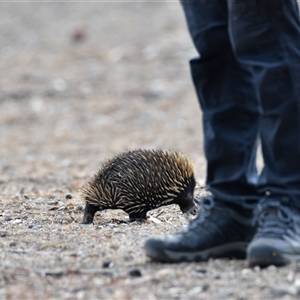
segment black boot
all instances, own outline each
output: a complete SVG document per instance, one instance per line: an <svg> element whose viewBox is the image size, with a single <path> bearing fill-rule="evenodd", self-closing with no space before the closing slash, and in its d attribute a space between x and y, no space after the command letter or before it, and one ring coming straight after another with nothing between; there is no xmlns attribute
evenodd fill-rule
<svg viewBox="0 0 300 300"><path fill-rule="evenodd" d="M210 258L228 257L245 258L247 247L255 232L255 228L251 224L251 216L246 217L230 207L223 202L215 202L212 197L203 197L201 200L200 209L197 217L190 223L188 227L184 229L180 232L174 235L153 237L147 240L145 246L146 255L155 260L163 262L206 261Z"/></svg>
<svg viewBox="0 0 300 300"><path fill-rule="evenodd" d="M254 220L258 222L258 227L257 232L248 247L247 252L247 259L250 266L258 265L262 266L275 265L284 265L293 261L300 261L300 211L294 208L282 204L283 201L277 197L277 199L264 199L255 211L255 218Z"/></svg>

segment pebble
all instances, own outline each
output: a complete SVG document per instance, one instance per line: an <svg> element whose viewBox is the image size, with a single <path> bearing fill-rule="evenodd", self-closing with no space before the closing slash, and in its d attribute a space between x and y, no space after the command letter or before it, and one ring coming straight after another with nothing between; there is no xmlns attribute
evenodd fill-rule
<svg viewBox="0 0 300 300"><path fill-rule="evenodd" d="M18 244L15 242L10 242L9 245L10 247L14 247Z"/></svg>
<svg viewBox="0 0 300 300"><path fill-rule="evenodd" d="M69 224L73 222L73 219L72 218L68 216L64 216L61 222L63 223L61 224L67 225L65 224Z"/></svg>
<svg viewBox="0 0 300 300"><path fill-rule="evenodd" d="M71 193L67 193L65 197L66 197L67 200L74 198L73 197Z"/></svg>
<svg viewBox="0 0 300 300"><path fill-rule="evenodd" d="M192 288L189 293L191 295L199 295L199 293L203 292L203 290L202 286L197 286L193 288Z"/></svg>
<svg viewBox="0 0 300 300"><path fill-rule="evenodd" d="M82 42L86 37L86 31L82 26L78 25L74 27L71 33L71 37L73 41L78 42Z"/></svg>
<svg viewBox="0 0 300 300"><path fill-rule="evenodd" d="M247 268L246 268L241 271L241 275L244 280L249 280L253 278L253 273L251 269Z"/></svg>
<svg viewBox="0 0 300 300"><path fill-rule="evenodd" d="M256 272L260 272L261 270L260 266L256 265L258 266L254 266L253 270Z"/></svg>
<svg viewBox="0 0 300 300"><path fill-rule="evenodd" d="M274 265L271 265L267 267L267 270L272 271L276 271L277 269L278 268Z"/></svg>
<svg viewBox="0 0 300 300"><path fill-rule="evenodd" d="M11 223L13 224L17 224L22 223L22 220L20 219L14 219L16 220L12 220Z"/></svg>
<svg viewBox="0 0 300 300"><path fill-rule="evenodd" d="M113 267L113 262L109 260L104 260L102 263L102 267L105 268L109 268Z"/></svg>
<svg viewBox="0 0 300 300"><path fill-rule="evenodd" d="M298 288L300 288L300 278L296 278L294 282L294 286Z"/></svg>
<svg viewBox="0 0 300 300"><path fill-rule="evenodd" d="M173 274L174 276L174 270L170 268L165 268L158 270L156 273L156 275L157 279L161 280L165 280L167 278L172 276Z"/></svg>
<svg viewBox="0 0 300 300"><path fill-rule="evenodd" d="M83 205L77 204L75 209L78 211L81 211L81 213L84 209Z"/></svg>
<svg viewBox="0 0 300 300"><path fill-rule="evenodd" d="M115 243L112 243L110 246L110 248L114 250L118 250L119 249L119 245Z"/></svg>
<svg viewBox="0 0 300 300"><path fill-rule="evenodd" d="M197 269L196 272L204 274L208 272L207 271L206 269Z"/></svg>
<svg viewBox="0 0 300 300"><path fill-rule="evenodd" d="M292 282L294 281L295 273L293 271L289 271L288 275L287 276L287 281L291 283Z"/></svg>
<svg viewBox="0 0 300 300"><path fill-rule="evenodd" d="M132 277L141 277L142 275L142 271L141 273L140 269L134 268L136 269L133 269L129 271L129 275Z"/></svg>

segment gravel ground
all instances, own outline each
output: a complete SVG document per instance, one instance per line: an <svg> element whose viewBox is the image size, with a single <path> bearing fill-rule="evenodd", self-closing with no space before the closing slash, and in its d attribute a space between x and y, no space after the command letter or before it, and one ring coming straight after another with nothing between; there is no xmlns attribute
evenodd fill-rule
<svg viewBox="0 0 300 300"><path fill-rule="evenodd" d="M143 223L128 223L128 216L122 211L106 211L96 215L93 225L81 225L84 204L78 197L78 190L105 159L127 149L142 148L158 148L182 151L194 161L198 184L202 186L205 178L205 163L202 152L201 115L190 78L188 61L195 53L187 31L180 6L177 2L129 2L67 3L0 3L0 87L0 247L0 299L253 299L297 299L300 295L300 263L280 268L248 268L244 261L228 260L211 260L205 263L161 264L151 262L144 254L143 245L148 236L176 232L189 223L177 206L162 207L149 213L149 219Z"/></svg>

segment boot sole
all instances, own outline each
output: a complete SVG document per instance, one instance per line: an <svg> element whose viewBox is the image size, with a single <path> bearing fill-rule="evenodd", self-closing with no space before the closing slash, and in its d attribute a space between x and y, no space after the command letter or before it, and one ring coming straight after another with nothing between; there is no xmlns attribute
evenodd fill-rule
<svg viewBox="0 0 300 300"><path fill-rule="evenodd" d="M171 262L197 262L206 261L211 258L229 258L246 259L246 250L249 242L236 242L227 244L204 250L198 251L188 252L165 249L162 244L157 242L150 239L146 242L145 247L145 251L147 256L156 261L173 263Z"/></svg>
<svg viewBox="0 0 300 300"><path fill-rule="evenodd" d="M254 241L253 244L250 244L247 250L247 260L250 267L257 265L264 267L271 265L282 266L294 261L295 262L300 261L300 254L287 253L287 247L283 247L284 244L272 239L261 239L257 241Z"/></svg>

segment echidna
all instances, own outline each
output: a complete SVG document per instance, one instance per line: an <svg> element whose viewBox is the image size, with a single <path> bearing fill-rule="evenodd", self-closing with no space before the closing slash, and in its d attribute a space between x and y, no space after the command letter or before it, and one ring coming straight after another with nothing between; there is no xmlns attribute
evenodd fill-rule
<svg viewBox="0 0 300 300"><path fill-rule="evenodd" d="M109 209L121 209L129 214L130 221L146 219L146 215L148 211L164 205L178 204L183 214L197 209L194 202L194 189L196 184L192 162L180 152L174 152L159 150L143 150L139 149L122 153L107 161L94 175L81 190L81 197L86 203L83 220L83 224L92 224L95 213L100 210Z"/></svg>

